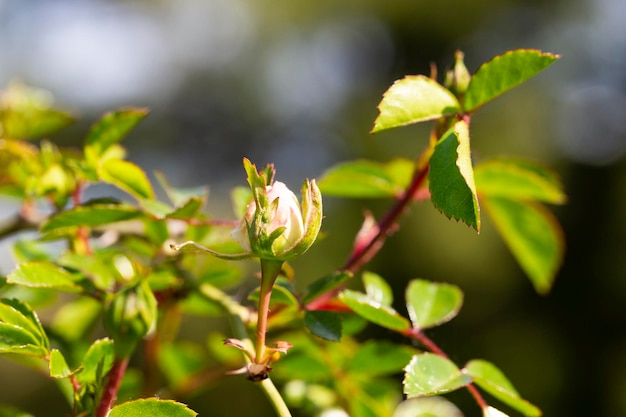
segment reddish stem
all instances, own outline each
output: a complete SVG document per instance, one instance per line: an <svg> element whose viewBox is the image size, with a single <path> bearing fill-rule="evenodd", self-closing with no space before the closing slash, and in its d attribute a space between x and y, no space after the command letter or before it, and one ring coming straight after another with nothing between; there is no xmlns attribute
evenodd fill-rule
<svg viewBox="0 0 626 417"><path fill-rule="evenodd" d="M402 333L406 336L412 338L416 340L423 346L428 350L437 355L447 359L450 359L448 355L431 339L418 329L410 329ZM488 407L488 405L476 387L473 383L469 383L466 388L470 393L473 397L481 409L484 409Z"/></svg>
<svg viewBox="0 0 626 417"><path fill-rule="evenodd" d="M407 209L409 205L416 197L427 176L429 167L428 163L418 163L411 182L409 186L402 195L378 223L375 229L377 233L372 233L365 242L363 242L355 247L348 260L342 269L345 271L355 273L371 260L376 255L383 245L385 241L395 230L395 226L398 219ZM309 310L316 310L321 309L325 306L331 304L330 301L345 287L341 285L311 301L306 307Z"/></svg>
<svg viewBox="0 0 626 417"><path fill-rule="evenodd" d="M125 358L121 359L116 359L108 375L107 382L94 415L94 417L106 417L109 411L113 405L123 377L129 362L129 358Z"/></svg>

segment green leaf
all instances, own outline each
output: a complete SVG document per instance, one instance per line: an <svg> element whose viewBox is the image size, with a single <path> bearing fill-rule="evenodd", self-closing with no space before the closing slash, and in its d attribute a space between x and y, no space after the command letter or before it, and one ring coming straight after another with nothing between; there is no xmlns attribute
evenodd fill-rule
<svg viewBox="0 0 626 417"><path fill-rule="evenodd" d="M51 324L50 327L58 337L62 337L66 341L77 341L84 337L98 319L102 309L100 302L92 298L84 297L80 297L74 300L69 300L62 305L57 311Z"/></svg>
<svg viewBox="0 0 626 417"><path fill-rule="evenodd" d="M366 271L363 274L362 278L367 296L372 300L386 306L391 306L393 299L393 295L392 290L388 283L380 276L372 272Z"/></svg>
<svg viewBox="0 0 626 417"><path fill-rule="evenodd" d="M0 125L2 128L2 133L4 137L15 139L35 139L47 136L74 123L75 119L67 113L58 110L30 108L21 110L6 109L0 110Z"/></svg>
<svg viewBox="0 0 626 417"><path fill-rule="evenodd" d="M104 377L112 367L114 360L114 345L113 341L107 338L95 340L85 354L81 362L81 368L76 375L77 380L82 384L92 384L96 383Z"/></svg>
<svg viewBox="0 0 626 417"><path fill-rule="evenodd" d="M408 320L400 315L393 309L376 301L371 299L368 295L350 290L345 290L339 295L339 299L349 307L357 314L371 322L386 328L400 331L405 330L410 328L410 324Z"/></svg>
<svg viewBox="0 0 626 417"><path fill-rule="evenodd" d="M342 334L342 323L341 318L338 314L328 311L305 311L304 321L306 326L314 335L326 340L336 342L340 341Z"/></svg>
<svg viewBox="0 0 626 417"><path fill-rule="evenodd" d="M406 292L407 307L409 315L414 327L420 329L424 329L442 324L450 320L456 316L461 307L463 300L463 293L458 287L449 284L435 283L419 279L411 281L407 287Z"/></svg>
<svg viewBox="0 0 626 417"><path fill-rule="evenodd" d="M422 397L420 398L411 398L401 402L395 411L392 417L463 417L463 413L454 404L442 397Z"/></svg>
<svg viewBox="0 0 626 417"><path fill-rule="evenodd" d="M341 272L336 272L319 279L313 282L306 288L302 297L302 304L306 305L320 296L344 284L348 279L352 278L353 274L346 271L339 271Z"/></svg>
<svg viewBox="0 0 626 417"><path fill-rule="evenodd" d="M77 292L81 292L82 288L77 284L75 276L65 270L53 264L45 262L29 262L21 264L12 272L7 276L7 283L20 285L32 288L41 288L52 289L60 291Z"/></svg>
<svg viewBox="0 0 626 417"><path fill-rule="evenodd" d="M163 173L157 170L154 174L157 181L166 193L168 198L173 205L180 207L186 204L190 199L198 199L204 202L208 199L209 189L204 186L188 188L176 188L171 185Z"/></svg>
<svg viewBox="0 0 626 417"><path fill-rule="evenodd" d="M480 213L474 180L470 151L469 127L465 121L459 121L449 130L442 137L437 144L433 154L430 159L429 184L431 199L436 208L448 217L462 221L480 232Z"/></svg>
<svg viewBox="0 0 626 417"><path fill-rule="evenodd" d="M471 377L462 373L454 363L447 359L435 354L427 353L423 353L414 356L405 369L405 375L403 383L404 387L404 392L409 398L414 397L437 395L452 391L467 385L472 381Z"/></svg>
<svg viewBox="0 0 626 417"><path fill-rule="evenodd" d="M381 163L365 160L360 160L342 163L335 166L326 171L318 183L320 189L324 195L353 198L373 198L396 197L402 194L410 182L414 167L414 162L407 159L398 158L386 163Z"/></svg>
<svg viewBox="0 0 626 417"><path fill-rule="evenodd" d="M39 357L45 357L48 353L48 349L44 346L42 346L40 340L32 333L25 329L9 323L0 322L0 353L13 353Z"/></svg>
<svg viewBox="0 0 626 417"><path fill-rule="evenodd" d="M439 118L443 116L457 114L460 110L460 106L455 96L448 90L434 80L422 75L408 76L395 82L384 94L383 98L378 107L380 113L375 121L372 133L387 129Z"/></svg>
<svg viewBox="0 0 626 417"><path fill-rule="evenodd" d="M205 203L205 199L198 197L191 197L166 216L167 218L187 220L196 217L202 209Z"/></svg>
<svg viewBox="0 0 626 417"><path fill-rule="evenodd" d="M120 405L116 406L109 412L108 417L192 417L197 416L197 413L190 409L184 404L169 400L162 400L154 398L150 398L126 402Z"/></svg>
<svg viewBox="0 0 626 417"><path fill-rule="evenodd" d="M484 198L483 202L498 231L516 259L533 284L537 292L544 294L550 290L557 272L563 260L565 246L562 229L550 211L541 205L525 202L519 202L502 198Z"/></svg>
<svg viewBox="0 0 626 417"><path fill-rule="evenodd" d="M562 188L562 185L554 173L539 165L531 162L509 159L498 159L476 165L474 172L476 185L479 194L491 197L499 197L517 200L535 200L555 204L562 204L567 200Z"/></svg>
<svg viewBox="0 0 626 417"><path fill-rule="evenodd" d="M71 375L71 371L63 355L60 351L56 349L52 349L50 353L49 364L49 370L51 378L60 379L65 378Z"/></svg>
<svg viewBox="0 0 626 417"><path fill-rule="evenodd" d="M234 213L237 218L243 218L246 212L248 204L252 203L253 197L252 192L249 187L243 186L237 186L232 189L230 195Z"/></svg>
<svg viewBox="0 0 626 417"><path fill-rule="evenodd" d="M299 304L297 299L290 289L289 289L284 286L276 284L273 288L271 296L270 305L273 307L278 305L289 306L298 306ZM257 288L249 295L248 299L256 303L259 299L260 290L261 289Z"/></svg>
<svg viewBox="0 0 626 417"><path fill-rule="evenodd" d="M119 142L142 120L147 116L148 110L144 108L128 108L105 114L91 129L86 139L85 145L94 148L99 156L111 146Z"/></svg>
<svg viewBox="0 0 626 417"><path fill-rule="evenodd" d="M538 417L542 414L540 409L527 401L521 398L517 391L503 373L496 366L489 362L484 360L472 360L465 366L465 372L473 377L474 382L480 387L493 396L528 417Z"/></svg>
<svg viewBox="0 0 626 417"><path fill-rule="evenodd" d="M463 107L466 112L472 111L536 75L561 57L557 55L542 52L538 50L520 49L507 52L494 58L480 66L474 75L473 75L463 100Z"/></svg>
<svg viewBox="0 0 626 417"><path fill-rule="evenodd" d="M101 180L115 185L138 199L154 199L154 192L146 174L141 168L131 162L119 159L108 159L98 166L98 175Z"/></svg>
<svg viewBox="0 0 626 417"><path fill-rule="evenodd" d="M25 302L15 299L2 299L0 302L0 321L21 328L30 333L38 340L37 344L47 348L49 347L49 343L48 338L43 328L39 319L32 309Z"/></svg>
<svg viewBox="0 0 626 417"><path fill-rule="evenodd" d="M363 374L369 377L399 373L411 359L416 352L416 350L408 346L395 344L391 342L387 341L368 340L360 345L360 346L349 360L348 367L349 372Z"/></svg>
<svg viewBox="0 0 626 417"><path fill-rule="evenodd" d="M140 218L146 216L141 211L134 207L125 205L117 205L106 204L102 205L81 206L61 212L47 220L41 227L41 232L45 233L54 231L58 229L82 226L93 227Z"/></svg>

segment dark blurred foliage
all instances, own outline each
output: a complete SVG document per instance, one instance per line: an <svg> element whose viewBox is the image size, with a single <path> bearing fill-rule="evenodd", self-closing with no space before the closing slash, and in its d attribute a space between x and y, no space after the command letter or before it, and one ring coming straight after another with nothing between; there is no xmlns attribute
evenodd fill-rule
<svg viewBox="0 0 626 417"><path fill-rule="evenodd" d="M551 165L562 177L570 198L567 206L555 208L566 232L568 251L552 293L545 297L537 295L487 221L480 236L436 212L430 203L417 204L369 268L391 281L399 301L409 280L416 277L456 283L465 291L465 305L458 318L433 332L433 338L459 363L478 357L488 359L504 370L524 397L539 405L547 416L626 416L626 191L626 127L626 53L626 4L618 0L534 1L507 0L314 1L280 2L235 0L123 1L0 1L0 79L5 85L12 77L52 91L61 106L77 109L81 122L56 138L63 145L78 144L88 127L103 111L126 105L149 106L153 113L125 141L132 159L149 170L162 169L176 186L211 185L211 210L229 217L227 189L245 180L240 161L245 155L258 164L275 162L279 178L296 187L304 177L317 177L334 162L357 158L384 160L397 156L417 156L426 142L428 129L418 126L369 136L377 104L386 88L406 74L429 73L431 61L442 71L451 64L454 50L463 49L470 71L495 54L523 46L563 54L563 59L536 79L484 108L473 120L472 135L474 158L481 161L500 154L528 157ZM343 264L366 207L379 214L388 206L386 202L344 201L327 198L324 229L331 234L295 265L300 286ZM259 389L234 377L189 399L190 406L206 416L273 415ZM41 416L62 398L51 389L53 385L3 360L0 402L17 402ZM454 395L470 417L480 414L466 393ZM386 332L371 327L369 337L393 337Z"/></svg>

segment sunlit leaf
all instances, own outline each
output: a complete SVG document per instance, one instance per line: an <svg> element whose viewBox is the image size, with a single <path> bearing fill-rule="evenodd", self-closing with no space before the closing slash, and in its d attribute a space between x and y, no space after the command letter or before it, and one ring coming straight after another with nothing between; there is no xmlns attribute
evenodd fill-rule
<svg viewBox="0 0 626 417"><path fill-rule="evenodd" d="M76 282L76 277L64 269L53 264L45 262L28 262L21 264L7 276L7 282L13 284L34 288L41 288L54 289L59 291L78 292L83 290Z"/></svg>
<svg viewBox="0 0 626 417"><path fill-rule="evenodd" d="M404 191L410 182L415 163L407 159L396 159L386 163L363 160L352 161L339 164L325 171L318 183L321 191L325 195L354 198L374 198L397 197Z"/></svg>
<svg viewBox="0 0 626 417"><path fill-rule="evenodd" d="M465 366L465 372L473 377L474 382L481 388L508 405L528 417L539 417L542 413L536 406L521 398L517 391L506 377L501 370L491 363L483 360L472 360Z"/></svg>
<svg viewBox="0 0 626 417"><path fill-rule="evenodd" d="M410 398L400 403L394 413L392 417L463 417L463 413L454 404L442 397L421 397L419 398Z"/></svg>
<svg viewBox="0 0 626 417"><path fill-rule="evenodd" d="M538 50L520 49L504 53L481 65L473 76L463 99L463 107L466 112L472 111L536 75L561 57L557 55L542 52Z"/></svg>
<svg viewBox="0 0 626 417"><path fill-rule="evenodd" d="M384 94L383 98L378 107L380 114L376 119L372 132L378 132L382 130L439 118L443 116L455 114L460 111L460 106L455 96L448 90L434 80L422 75L408 76L395 82Z"/></svg>
<svg viewBox="0 0 626 417"><path fill-rule="evenodd" d="M463 293L458 287L448 284L430 282L425 280L417 279L411 281L407 287L406 292L406 298L408 313L414 327L419 329L423 329L439 325L448 321L456 316L461 307L463 299Z"/></svg>
<svg viewBox="0 0 626 417"><path fill-rule="evenodd" d="M35 313L25 302L15 299L2 299L0 302L0 321L21 328L30 333L38 340L38 345L49 347L49 343L48 338L43 328L39 319Z"/></svg>
<svg viewBox="0 0 626 417"><path fill-rule="evenodd" d="M75 119L69 114L61 111L49 109L36 109L32 108L24 111L19 110L7 109L0 110L0 124L3 136L15 139L35 139L47 136L74 123Z"/></svg>
<svg viewBox="0 0 626 417"><path fill-rule="evenodd" d="M49 362L49 367L50 377L58 379L65 378L71 375L71 371L63 355L60 351L56 349L52 349L50 353Z"/></svg>
<svg viewBox="0 0 626 417"><path fill-rule="evenodd" d="M190 409L184 404L169 400L162 400L155 398L149 398L126 402L115 407L109 412L108 417L192 417L197 416L197 413Z"/></svg>
<svg viewBox="0 0 626 417"><path fill-rule="evenodd" d="M364 271L362 278L366 293L370 299L383 305L391 306L393 299L393 295L392 290L388 283L379 275L368 271Z"/></svg>
<svg viewBox="0 0 626 417"><path fill-rule="evenodd" d="M508 159L498 159L476 165L474 172L477 190L479 194L491 197L500 197L518 200L535 200L555 204L565 203L566 197L562 189L562 185L554 173L540 165L527 161Z"/></svg>
<svg viewBox="0 0 626 417"><path fill-rule="evenodd" d="M519 202L502 198L484 198L483 202L499 233L502 237L514 256L533 284L537 292L544 294L550 290L557 272L563 260L565 246L562 229L550 211L541 205L524 202Z"/></svg>
<svg viewBox="0 0 626 417"><path fill-rule="evenodd" d="M167 218L178 219L189 219L193 218L198 215L202 208L205 202L203 198L197 197L191 197L166 216Z"/></svg>
<svg viewBox="0 0 626 417"><path fill-rule="evenodd" d="M140 167L128 161L119 159L108 159L98 166L98 173L101 180L113 184L132 195L138 199L154 199L154 192L146 174Z"/></svg>
<svg viewBox="0 0 626 417"><path fill-rule="evenodd" d="M101 154L112 145L120 141L142 120L147 116L148 110L144 108L131 108L127 109L123 109L105 114L97 123L93 125L85 141L85 145L94 148L97 154Z"/></svg>
<svg viewBox="0 0 626 417"><path fill-rule="evenodd" d="M63 211L47 220L41 227L41 231L45 233L59 229L71 227L86 226L91 227L98 226L145 217L144 213L133 206L104 204L104 205L79 206L69 210Z"/></svg>
<svg viewBox="0 0 626 417"><path fill-rule="evenodd" d="M48 354L48 349L41 345L41 341L37 337L27 330L8 323L0 322L0 353L13 353L39 357L44 357Z"/></svg>
<svg viewBox="0 0 626 417"><path fill-rule="evenodd" d="M392 308L370 298L368 295L350 290L344 290L339 296L340 300L353 310L357 314L371 322L386 328L394 330L405 330L410 328L410 323L406 318L400 315Z"/></svg>
<svg viewBox="0 0 626 417"><path fill-rule="evenodd" d="M81 369L77 372L76 377L79 382L83 384L92 384L98 382L102 377L108 373L112 366L114 361L114 346L112 340L106 338L104 339L99 339L93 342L85 354L81 362Z"/></svg>
<svg viewBox="0 0 626 417"><path fill-rule="evenodd" d="M483 408L483 417L510 417L506 414L499 410L491 406L486 406L488 407Z"/></svg>
<svg viewBox="0 0 626 417"><path fill-rule="evenodd" d="M448 217L462 221L480 232L480 213L474 180L470 149L469 129L466 122L460 120L449 131L444 134L437 144L433 154L430 159L429 180L431 199L436 208Z"/></svg>
<svg viewBox="0 0 626 417"><path fill-rule="evenodd" d="M305 311L304 321L306 326L313 334L323 339L335 342L337 342L341 339L342 331L342 322L340 317L338 314L328 311Z"/></svg>
<svg viewBox="0 0 626 417"><path fill-rule="evenodd" d="M209 192L208 187L204 186L188 188L176 188L171 185L163 173L159 171L155 172L155 177L158 182L166 193L168 198L173 205L177 207L180 207L186 204L190 199L197 199L206 202ZM249 187L246 187L249 191Z"/></svg>
<svg viewBox="0 0 626 417"><path fill-rule="evenodd" d="M451 361L438 355L429 353L422 353L414 356L405 369L405 375L403 383L404 387L404 392L409 398L414 397L428 396L441 394L452 391L467 385L472 381L471 377L462 373L455 364Z"/></svg>
<svg viewBox="0 0 626 417"><path fill-rule="evenodd" d="M272 307L279 305L288 306L298 306L299 304L297 299L293 293L287 288L283 286L279 285L275 285L272 291L270 303ZM252 301L258 302L260 291L258 287L257 289L252 292L248 298Z"/></svg>

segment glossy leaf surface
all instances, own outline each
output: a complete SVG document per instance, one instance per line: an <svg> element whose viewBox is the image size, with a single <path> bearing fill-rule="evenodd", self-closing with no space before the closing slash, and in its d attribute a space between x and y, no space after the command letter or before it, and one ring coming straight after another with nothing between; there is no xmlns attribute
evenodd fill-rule
<svg viewBox="0 0 626 417"><path fill-rule="evenodd" d="M467 123L459 120L449 131L444 134L437 144L433 154L430 159L429 184L431 199L436 208L449 218L460 220L480 232L480 211L477 197L470 152L470 146L469 129Z"/></svg>
<svg viewBox="0 0 626 417"><path fill-rule="evenodd" d="M411 327L408 320L400 315L392 308L370 298L368 295L350 290L345 290L339 296L340 300L353 310L357 314L371 322L386 328L394 330L405 330Z"/></svg>
<svg viewBox="0 0 626 417"><path fill-rule="evenodd" d="M335 342L337 342L341 339L342 331L342 322L340 317L338 314L328 311L306 311L304 318L305 324L310 331L315 335L323 339Z"/></svg>
<svg viewBox="0 0 626 417"><path fill-rule="evenodd" d="M472 111L499 96L509 90L533 77L559 59L558 55L542 52L538 50L524 49L510 51L496 57L480 66L474 75L473 75L463 100L463 107L466 112Z"/></svg>
<svg viewBox="0 0 626 417"><path fill-rule="evenodd" d="M475 383L481 388L508 405L528 417L539 417L542 413L537 407L522 398L500 369L488 361L480 360L472 360L465 366L465 372L473 377Z"/></svg>
<svg viewBox="0 0 626 417"><path fill-rule="evenodd" d="M96 383L109 371L113 364L114 358L114 348L112 340L106 338L104 339L99 339L93 342L83 357L81 364L82 368L78 372L76 376L78 381L84 384Z"/></svg>
<svg viewBox="0 0 626 417"><path fill-rule="evenodd" d="M49 362L49 367L50 377L58 379L65 378L71 375L71 371L63 355L60 351L56 349L52 349L50 353Z"/></svg>
<svg viewBox="0 0 626 417"><path fill-rule="evenodd" d="M197 413L190 409L184 404L169 400L162 400L155 398L150 398L126 402L112 408L107 417L192 417L197 416Z"/></svg>
<svg viewBox="0 0 626 417"><path fill-rule="evenodd" d="M362 278L366 293L370 299L383 305L387 306L391 306L393 299L393 294L390 285L379 275L368 271L364 271Z"/></svg>
<svg viewBox="0 0 626 417"><path fill-rule="evenodd" d="M57 266L51 263L43 262L29 262L21 264L12 272L7 276L7 282L13 284L34 288L42 288L53 289L61 291L76 292L80 292L82 289L76 282L75 276L64 269Z"/></svg>
<svg viewBox="0 0 626 417"><path fill-rule="evenodd" d="M455 96L448 90L434 80L422 75L408 76L395 82L384 94L383 98L378 107L380 113L375 122L372 133L378 132L383 130L406 125L439 118L446 115L451 115L460 111L460 106Z"/></svg>
<svg viewBox="0 0 626 417"><path fill-rule="evenodd" d="M407 159L396 159L386 163L380 163L372 161L360 160L342 163L335 166L326 171L317 184L324 195L354 198L375 198L396 197L404 191L410 182L414 166L413 162Z"/></svg>
<svg viewBox="0 0 626 417"><path fill-rule="evenodd" d="M427 353L415 355L405 369L404 388L404 392L409 398L414 397L437 395L458 389L470 383L471 377L462 373L454 363L449 360L438 355Z"/></svg>
<svg viewBox="0 0 626 417"><path fill-rule="evenodd" d="M488 198L483 201L497 229L514 256L533 284L537 292L544 294L548 292L552 286L557 271L563 259L565 247L562 230L558 222L551 213L543 206L536 204L515 201L502 198Z"/></svg>
<svg viewBox="0 0 626 417"><path fill-rule="evenodd" d="M430 282L425 280L417 279L411 281L407 287L406 294L407 310L414 327L421 329L437 326L450 320L456 316L462 305L463 299L463 294L459 288L453 285L447 284Z"/></svg>
<svg viewBox="0 0 626 417"><path fill-rule="evenodd" d="M479 194L491 197L499 197L517 200L533 200L555 204L563 204L566 199L561 183L553 172L537 164L527 161L508 159L497 159L477 165L474 170L476 187Z"/></svg>

